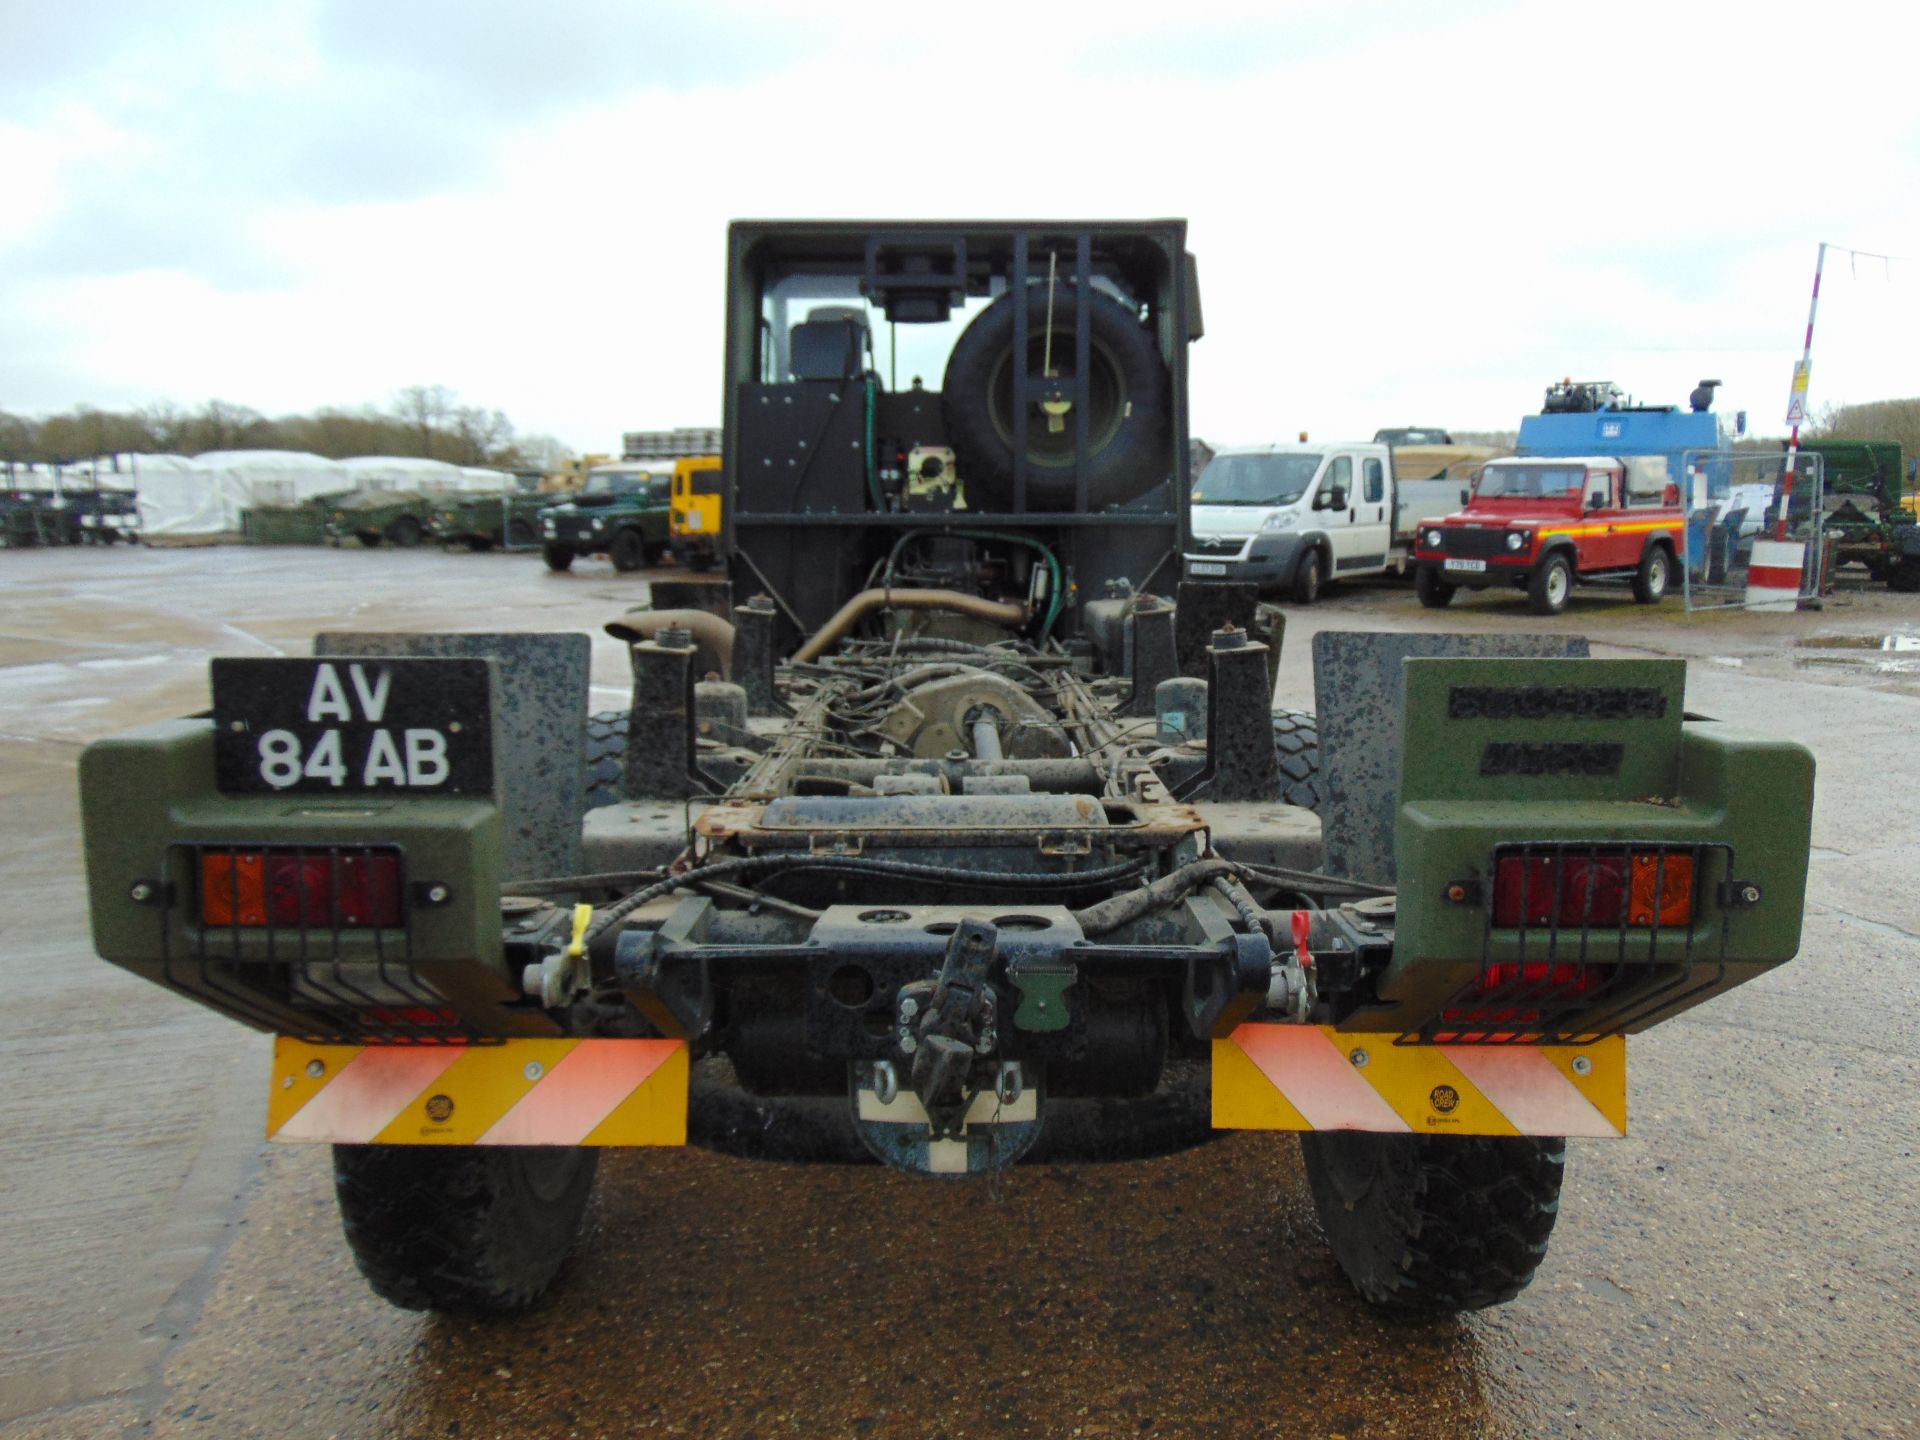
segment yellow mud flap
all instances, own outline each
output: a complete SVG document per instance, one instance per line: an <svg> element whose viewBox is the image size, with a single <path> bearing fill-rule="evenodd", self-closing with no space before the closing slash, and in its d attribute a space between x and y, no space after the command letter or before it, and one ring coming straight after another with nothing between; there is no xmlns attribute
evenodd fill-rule
<svg viewBox="0 0 1920 1440"><path fill-rule="evenodd" d="M680 1146L686 1143L690 1059L684 1040L516 1038L489 1045L318 1045L276 1036L267 1128L271 1140L347 1143L454 1145Z"/></svg>
<svg viewBox="0 0 1920 1440"><path fill-rule="evenodd" d="M1583 1046L1474 1045L1400 1045L1396 1034L1349 1033L1330 1027L1245 1023L1212 1045L1212 1122L1216 1129L1317 1130L1618 1138L1626 1133L1625 1037L1615 1036Z"/></svg>

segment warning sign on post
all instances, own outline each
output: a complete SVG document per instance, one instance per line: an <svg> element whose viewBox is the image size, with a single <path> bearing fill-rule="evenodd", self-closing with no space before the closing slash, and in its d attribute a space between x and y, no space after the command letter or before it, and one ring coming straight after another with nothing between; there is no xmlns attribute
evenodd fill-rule
<svg viewBox="0 0 1920 1440"><path fill-rule="evenodd" d="M1795 364L1786 423L1790 427L1802 426L1806 420L1806 401L1810 377L1810 360L1803 359Z"/></svg>

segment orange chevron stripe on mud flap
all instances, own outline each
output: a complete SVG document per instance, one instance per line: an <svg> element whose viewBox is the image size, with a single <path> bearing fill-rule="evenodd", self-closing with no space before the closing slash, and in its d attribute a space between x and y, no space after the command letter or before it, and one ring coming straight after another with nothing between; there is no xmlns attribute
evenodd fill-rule
<svg viewBox="0 0 1920 1440"><path fill-rule="evenodd" d="M388 1144L657 1146L685 1144L689 1065L684 1041L656 1039L514 1039L491 1045L362 1046L313 1044L277 1036L268 1114L268 1137L274 1140Z"/></svg>
<svg viewBox="0 0 1920 1440"><path fill-rule="evenodd" d="M1443 1046L1398 1044L1398 1034L1342 1032L1331 1027L1247 1023L1213 1044L1213 1125L1220 1129L1332 1130L1493 1135L1549 1135L1615 1138L1626 1132L1625 1040L1617 1036L1580 1046Z"/></svg>

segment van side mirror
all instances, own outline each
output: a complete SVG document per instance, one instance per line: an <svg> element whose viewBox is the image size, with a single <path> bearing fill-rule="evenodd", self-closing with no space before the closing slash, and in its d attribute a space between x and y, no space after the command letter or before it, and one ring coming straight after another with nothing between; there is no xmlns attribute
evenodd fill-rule
<svg viewBox="0 0 1920 1440"><path fill-rule="evenodd" d="M1325 492L1327 508L1336 511L1342 511L1346 509L1347 497L1345 489L1335 486Z"/></svg>

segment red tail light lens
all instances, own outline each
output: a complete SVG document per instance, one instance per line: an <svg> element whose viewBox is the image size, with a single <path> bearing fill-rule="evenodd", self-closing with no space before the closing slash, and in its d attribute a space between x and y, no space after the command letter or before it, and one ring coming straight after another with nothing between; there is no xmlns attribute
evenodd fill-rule
<svg viewBox="0 0 1920 1440"><path fill-rule="evenodd" d="M1695 864L1691 854L1613 854L1594 855L1504 856L1497 860L1493 896L1493 923L1500 928L1655 926L1686 925L1692 917Z"/></svg>
<svg viewBox="0 0 1920 1440"><path fill-rule="evenodd" d="M400 865L396 852L364 853L305 852L290 854L267 852L204 852L201 858L200 892L202 921L209 926L296 926L338 928L392 927L401 924Z"/></svg>
<svg viewBox="0 0 1920 1440"><path fill-rule="evenodd" d="M1458 998L1469 1003L1447 1008L1442 1014L1446 1023L1482 1026L1496 1025L1520 1027L1539 1023L1542 1006L1559 1007L1598 991L1612 977L1612 967L1565 962L1513 962L1490 965ZM1491 999L1492 1003L1475 1005L1471 1002ZM1458 1038L1444 1033L1439 1039Z"/></svg>

